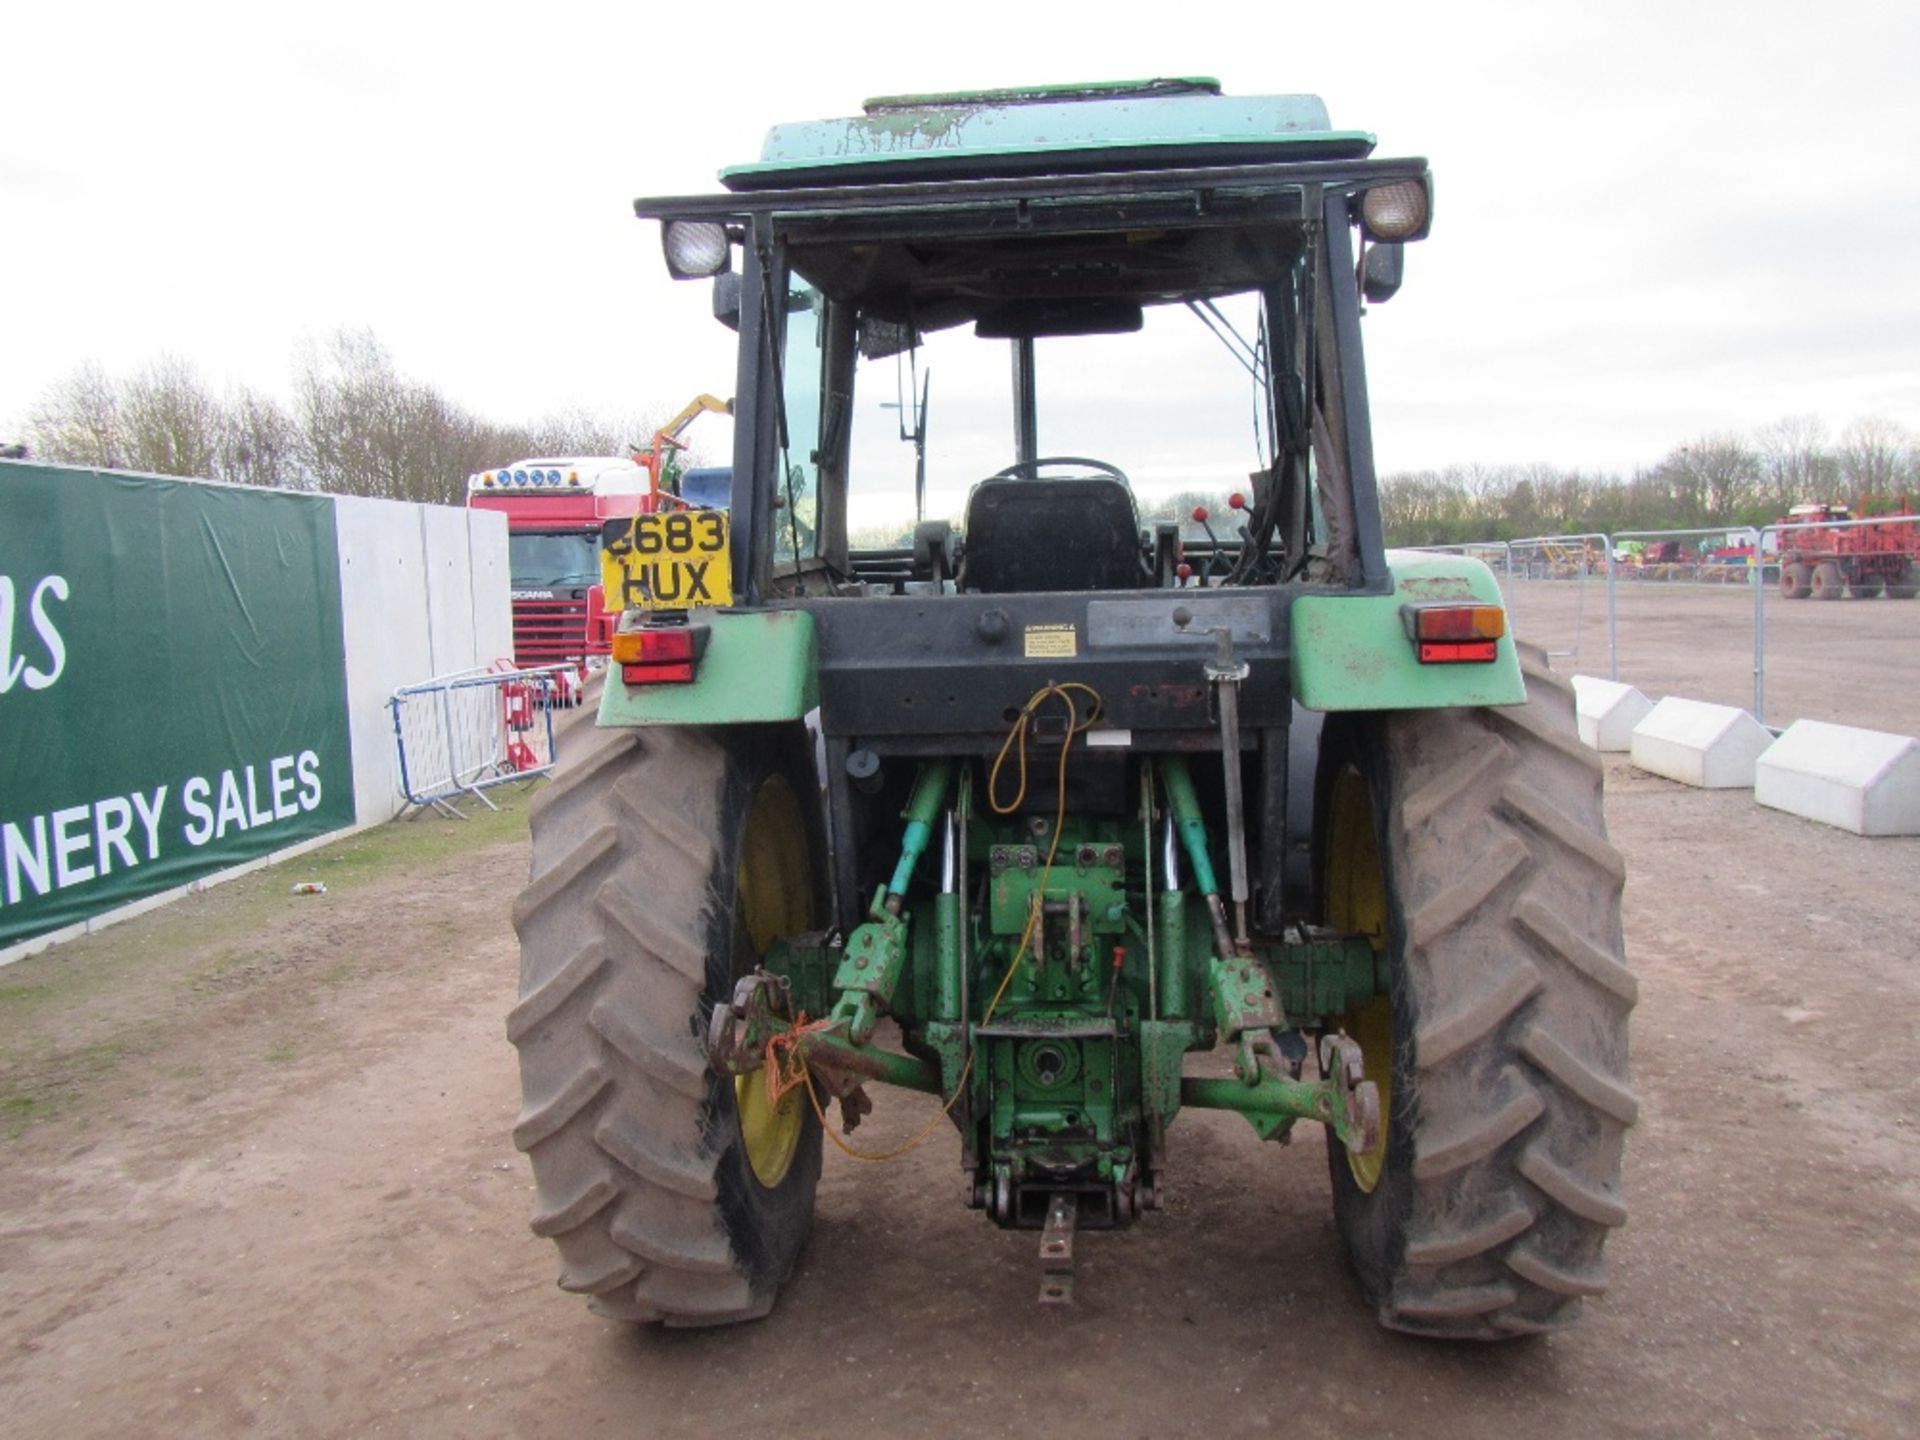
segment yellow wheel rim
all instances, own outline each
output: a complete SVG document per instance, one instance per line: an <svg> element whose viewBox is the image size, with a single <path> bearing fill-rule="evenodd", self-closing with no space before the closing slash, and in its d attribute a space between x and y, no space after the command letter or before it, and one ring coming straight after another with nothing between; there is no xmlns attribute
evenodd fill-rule
<svg viewBox="0 0 1920 1440"><path fill-rule="evenodd" d="M736 878L736 937L750 943L752 956L735 955L736 972L744 974L775 940L812 927L812 887L805 827L798 801L786 779L777 775L768 778L756 793L748 817ZM770 1100L764 1071L735 1078L736 1109L743 1145L752 1172L761 1186L771 1189L783 1182L797 1152L803 1129L805 1097L791 1090L777 1102Z"/></svg>
<svg viewBox="0 0 1920 1440"><path fill-rule="evenodd" d="M738 1117L747 1159L757 1181L765 1188L776 1188L786 1176L798 1148L802 1127L804 1101L798 1090L788 1092L777 1102L770 1101L765 1071L757 1071L734 1080Z"/></svg>
<svg viewBox="0 0 1920 1440"><path fill-rule="evenodd" d="M1387 942L1387 893L1375 828L1372 799L1365 777L1350 765L1335 778L1329 816L1326 921L1335 928L1371 937L1377 954L1385 950ZM1394 1029L1390 997L1379 995L1342 1017L1341 1025L1363 1050L1365 1077L1378 1087L1381 1121L1375 1145L1363 1152L1348 1151L1347 1160L1354 1182L1361 1191L1371 1193L1384 1172L1392 1109L1392 1081Z"/></svg>

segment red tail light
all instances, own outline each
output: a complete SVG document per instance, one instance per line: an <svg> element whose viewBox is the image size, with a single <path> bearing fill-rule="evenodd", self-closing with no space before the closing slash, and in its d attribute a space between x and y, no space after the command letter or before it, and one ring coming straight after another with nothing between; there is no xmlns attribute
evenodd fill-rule
<svg viewBox="0 0 1920 1440"><path fill-rule="evenodd" d="M705 626L676 625L672 626L649 626L616 633L610 643L611 658L622 667L622 679L628 686L669 683L688 683L694 679L696 666L707 632Z"/></svg>
<svg viewBox="0 0 1920 1440"><path fill-rule="evenodd" d="M1486 663L1496 660L1498 640L1506 634L1505 612L1500 605L1429 603L1402 606L1402 616L1420 663Z"/></svg>
<svg viewBox="0 0 1920 1440"><path fill-rule="evenodd" d="M1497 657L1497 643L1492 641L1450 643L1421 642L1418 646L1417 653L1419 661L1424 664L1433 663L1491 662Z"/></svg>

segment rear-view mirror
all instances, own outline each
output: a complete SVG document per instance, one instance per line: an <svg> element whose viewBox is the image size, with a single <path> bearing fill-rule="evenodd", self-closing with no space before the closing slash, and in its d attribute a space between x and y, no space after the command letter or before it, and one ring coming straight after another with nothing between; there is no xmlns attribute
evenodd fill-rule
<svg viewBox="0 0 1920 1440"><path fill-rule="evenodd" d="M739 326L741 295L741 278L738 273L729 272L715 276L713 284L713 314L723 325L737 333Z"/></svg>
<svg viewBox="0 0 1920 1440"><path fill-rule="evenodd" d="M1404 266L1404 246L1399 243L1376 243L1367 248L1362 268L1361 287L1364 300L1371 304L1383 303L1397 293L1403 282Z"/></svg>

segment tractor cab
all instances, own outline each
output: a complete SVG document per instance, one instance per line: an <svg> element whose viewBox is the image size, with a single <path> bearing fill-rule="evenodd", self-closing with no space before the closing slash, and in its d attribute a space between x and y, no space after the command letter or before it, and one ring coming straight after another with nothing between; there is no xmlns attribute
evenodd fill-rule
<svg viewBox="0 0 1920 1440"><path fill-rule="evenodd" d="M723 172L729 195L637 202L639 214L662 219L668 270L681 278L716 277L716 313L741 332L731 570L741 598L756 604L802 597L864 598L877 593L1022 593L1300 582L1362 588L1384 583L1357 331L1362 295L1384 300L1397 286L1403 245L1426 234L1431 194L1424 162L1371 160L1371 136L1333 129L1315 96L1225 97L1212 81L1165 81L873 100L851 121L774 127L760 161ZM1188 572L1140 512L1200 495L1223 507L1229 492L1244 495L1235 533L1193 536ZM941 372L942 413L928 435L923 376ZM897 440L914 440L912 467Z"/></svg>
<svg viewBox="0 0 1920 1440"><path fill-rule="evenodd" d="M1043 1303L1070 1301L1075 1229L1128 1227L1183 1175L1166 1133L1185 1109L1233 1110L1265 1141L1322 1124L1342 1239L1384 1321L1410 1330L1491 1338L1561 1325L1594 1289L1632 1097L1625 1089L1618 863L1598 829L1599 775L1574 737L1571 689L1516 651L1493 575L1474 559L1387 553L1382 540L1361 340L1362 309L1391 297L1432 213L1426 162L1374 157L1372 136L1335 128L1314 96L1229 97L1211 80L1166 80L871 99L855 117L773 127L759 160L721 172L724 193L639 200L674 277L712 285L714 317L737 332L733 454L724 506L681 487L678 507L637 518L607 551L606 592L624 601L599 715L535 816L533 882L521 901L523 1136L568 1284L630 1319L701 1325L764 1315L807 1234L824 1139L871 1161L952 1132L969 1202L1001 1226L1039 1229ZM900 1144L850 1136L887 1086L938 1096L923 1126Z"/></svg>

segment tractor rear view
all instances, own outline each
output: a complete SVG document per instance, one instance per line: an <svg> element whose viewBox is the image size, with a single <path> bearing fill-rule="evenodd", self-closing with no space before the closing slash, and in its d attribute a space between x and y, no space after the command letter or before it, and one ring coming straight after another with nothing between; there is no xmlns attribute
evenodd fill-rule
<svg viewBox="0 0 1920 1440"><path fill-rule="evenodd" d="M1488 1340L1565 1326L1606 1283L1603 1243L1620 1223L1632 977L1621 956L1621 861L1604 836L1598 762L1576 741L1570 690L1509 636L1494 579L1478 561L1383 550L1360 337L1362 303L1389 299L1432 208L1425 162L1371 158L1371 136L1333 129L1314 97L1226 97L1204 80L871 100L854 119L775 127L760 161L724 172L725 194L641 201L676 278L713 280L716 315L739 333L730 503L637 517L608 553L607 593L625 599L597 728L582 731L534 808L532 882L515 909L524 960L509 1035L519 1048L525 1105L515 1132L538 1181L534 1229L559 1247L562 1285L624 1320L706 1326L764 1316L803 1251L826 1140L870 1156L857 1121L902 1088L934 1097L917 1137L955 1153L967 1203L996 1225L1037 1230L1039 1299L1071 1302L1075 1233L1145 1223L1184 1177L1168 1136L1186 1110L1235 1111L1256 1143L1323 1126L1338 1227L1361 1287L1389 1327ZM1219 466L1156 481L1217 484L1238 528L1198 544L1141 521L1133 477L1212 385L1232 408ZM996 379L1004 428L920 425L926 488L888 467L898 366L957 366L982 353ZM859 533L899 514L914 543L864 546Z"/></svg>

